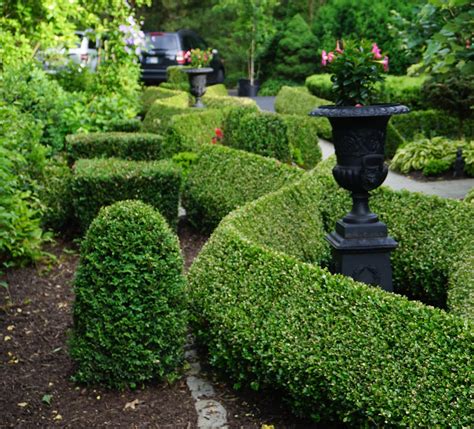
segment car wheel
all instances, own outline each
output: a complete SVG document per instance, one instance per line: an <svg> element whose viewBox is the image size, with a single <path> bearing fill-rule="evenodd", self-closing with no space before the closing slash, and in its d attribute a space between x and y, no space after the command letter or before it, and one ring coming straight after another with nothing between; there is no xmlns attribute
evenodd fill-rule
<svg viewBox="0 0 474 429"><path fill-rule="evenodd" d="M216 78L216 82L217 84L221 84L224 83L225 77L224 71L223 69L219 69L217 72Z"/></svg>

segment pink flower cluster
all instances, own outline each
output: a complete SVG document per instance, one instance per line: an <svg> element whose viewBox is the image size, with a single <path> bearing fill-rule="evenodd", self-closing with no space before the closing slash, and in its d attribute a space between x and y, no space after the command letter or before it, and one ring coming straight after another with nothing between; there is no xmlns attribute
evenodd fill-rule
<svg viewBox="0 0 474 429"><path fill-rule="evenodd" d="M373 43L371 51L376 61L377 62L383 65L384 72L387 72L389 68L389 59L387 55L382 59L381 51L377 44ZM322 52L321 63L324 67L335 59L336 55L333 51L327 53L324 49ZM341 49L339 41L337 41L335 51L338 54L342 54L344 51Z"/></svg>

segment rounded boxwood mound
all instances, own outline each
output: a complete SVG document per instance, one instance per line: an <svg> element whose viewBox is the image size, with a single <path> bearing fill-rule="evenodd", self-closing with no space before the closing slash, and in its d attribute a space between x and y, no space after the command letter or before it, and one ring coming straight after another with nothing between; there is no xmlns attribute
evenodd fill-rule
<svg viewBox="0 0 474 429"><path fill-rule="evenodd" d="M333 229L335 220L351 207L347 193L339 189L330 175L330 164L325 164L316 172L308 173L299 181L237 209L223 220L191 268L188 286L198 337L208 348L211 362L228 373L236 383L282 391L296 413L319 419L342 421L353 427L383 426L420 427L472 427L470 379L472 371L473 341L473 324L465 315L473 313L473 309L462 308L458 315L362 284L340 275L332 275L326 268L331 253L323 235ZM388 224L390 233L400 244L393 256L394 277L397 290L445 306L447 283L455 291L473 281L458 276L460 283L455 284L459 261L468 260L465 253L473 234L473 207L465 203L421 195L380 189L373 197L372 208Z"/></svg>
<svg viewBox="0 0 474 429"><path fill-rule="evenodd" d="M139 383L156 378L162 378L173 371L182 360L186 331L186 316L183 293L184 286L183 263L177 238L158 211L140 201L121 201L102 209L91 225L82 244L80 264L75 279L74 328L70 343L70 353L77 366L74 379L79 382L122 388L126 386L133 387Z"/></svg>

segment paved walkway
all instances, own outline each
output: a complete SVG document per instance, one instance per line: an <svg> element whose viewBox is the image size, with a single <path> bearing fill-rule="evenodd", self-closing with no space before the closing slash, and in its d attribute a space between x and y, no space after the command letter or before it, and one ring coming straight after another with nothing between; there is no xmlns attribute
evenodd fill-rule
<svg viewBox="0 0 474 429"><path fill-rule="evenodd" d="M468 191L474 187L474 179L449 180L424 182L413 180L408 177L389 170L388 177L383 184L397 190L406 189L413 192L421 192L427 194L436 195L447 198L452 198L457 199L464 198ZM275 97L258 96L253 98L261 109L265 111L274 112L274 105ZM334 154L334 148L331 143L320 139L320 145L324 159Z"/></svg>

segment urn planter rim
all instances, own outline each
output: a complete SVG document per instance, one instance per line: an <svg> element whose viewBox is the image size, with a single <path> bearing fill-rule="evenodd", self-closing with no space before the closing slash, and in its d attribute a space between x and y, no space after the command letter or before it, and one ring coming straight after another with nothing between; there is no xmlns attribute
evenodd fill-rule
<svg viewBox="0 0 474 429"><path fill-rule="evenodd" d="M208 67L203 67L201 68L196 68L186 69L182 69L183 72L186 73L190 74L203 73L207 74L212 72L213 70L212 68Z"/></svg>
<svg viewBox="0 0 474 429"><path fill-rule="evenodd" d="M407 113L411 110L407 106L400 104L373 104L375 105L359 106L360 107L352 106L344 106L328 105L319 107L310 112L310 116L343 118L360 117L389 116L399 114Z"/></svg>

